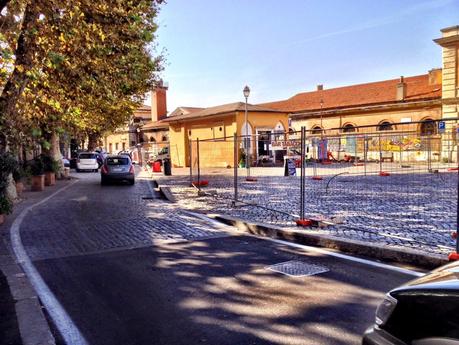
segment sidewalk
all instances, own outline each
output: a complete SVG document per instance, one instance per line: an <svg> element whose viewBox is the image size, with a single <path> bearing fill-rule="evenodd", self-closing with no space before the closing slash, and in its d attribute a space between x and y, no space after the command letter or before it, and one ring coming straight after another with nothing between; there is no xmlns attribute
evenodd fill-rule
<svg viewBox="0 0 459 345"><path fill-rule="evenodd" d="M30 206L44 199L63 187L69 184L71 180L58 180L55 186L46 187L43 192L31 192L29 189L22 194L20 203L15 204L14 209L12 214L8 215L4 224L0 226L0 304L1 308L0 329L0 345L6 344L41 345L54 345L56 342L42 309L41 303L23 270L15 258L10 239L10 229L16 218L25 210Z"/></svg>

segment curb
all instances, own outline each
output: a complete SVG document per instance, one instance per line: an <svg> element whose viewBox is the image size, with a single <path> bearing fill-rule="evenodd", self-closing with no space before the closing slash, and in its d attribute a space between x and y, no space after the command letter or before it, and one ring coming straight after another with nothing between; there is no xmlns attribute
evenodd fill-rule
<svg viewBox="0 0 459 345"><path fill-rule="evenodd" d="M326 236L307 232L293 228L282 228L260 223L249 222L239 218L218 214L208 214L207 216L223 223L237 227L239 230L253 234L278 239L284 240L300 244L328 248L382 260L415 265L424 268L433 269L448 263L449 261L439 255L427 254L416 250L410 249L389 248L385 246L380 246L366 242L341 238L333 236Z"/></svg>
<svg viewBox="0 0 459 345"><path fill-rule="evenodd" d="M39 298L29 279L15 257L11 244L9 230L15 220L25 209L52 194L69 183L74 179L68 179L56 184L55 186L49 187L43 192L38 193L34 192L24 192L24 196L20 203L16 204L12 215L8 216L7 220L0 228L0 236L2 240L0 247L5 249L5 255L0 255L0 268L6 277L12 295L15 301L16 316L23 345L55 345L56 341L50 328L50 325L45 315Z"/></svg>

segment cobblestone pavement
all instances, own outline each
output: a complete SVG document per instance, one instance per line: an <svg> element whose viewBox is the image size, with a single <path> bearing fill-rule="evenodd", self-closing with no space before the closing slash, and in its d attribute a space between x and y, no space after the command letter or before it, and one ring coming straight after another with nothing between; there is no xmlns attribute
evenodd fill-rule
<svg viewBox="0 0 459 345"><path fill-rule="evenodd" d="M178 210L176 206L161 200L148 185L152 182L138 177L135 186L121 185L101 186L99 173L80 173L74 175L81 180L65 191L57 195L44 204L33 209L25 219L21 227L21 237L26 250L32 260L78 255L127 248L134 248L152 245L156 241L184 241L224 236L227 234L222 231L211 227L209 223Z"/></svg>
<svg viewBox="0 0 459 345"><path fill-rule="evenodd" d="M457 172L449 172L431 173L413 170L408 173L393 173L389 176L363 175L362 168L336 170L337 174L324 175L323 180L317 182L308 177L306 181L305 208L306 217L324 217L328 219L334 218L337 224L324 228L314 228L313 233L330 235L400 247L407 247L439 254L445 254L454 250L455 243L449 234L456 228L457 190ZM243 201L234 206L234 178L231 169L209 169L203 171L201 180L209 180L209 186L201 189L205 195L199 195L194 187L190 187L189 171L182 169L173 169L174 176L168 177L153 173L153 178L160 184L170 186L181 208L221 213L257 222L266 223L283 227L292 227L299 214L300 179L294 176L284 177L282 168L251 168L252 174L258 178L257 182L247 182L244 175L238 178L238 200ZM306 175L310 177L313 171L309 170ZM240 175L245 174L239 169Z"/></svg>

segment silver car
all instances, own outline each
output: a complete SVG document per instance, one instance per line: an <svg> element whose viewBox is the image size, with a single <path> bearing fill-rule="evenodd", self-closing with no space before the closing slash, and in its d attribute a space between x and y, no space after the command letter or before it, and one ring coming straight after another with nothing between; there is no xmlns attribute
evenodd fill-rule
<svg viewBox="0 0 459 345"><path fill-rule="evenodd" d="M129 156L123 155L118 155L114 156L110 156L106 157L103 164L101 168L101 184L105 185L110 182L119 181L126 181L132 185L135 183L135 170L131 160Z"/></svg>

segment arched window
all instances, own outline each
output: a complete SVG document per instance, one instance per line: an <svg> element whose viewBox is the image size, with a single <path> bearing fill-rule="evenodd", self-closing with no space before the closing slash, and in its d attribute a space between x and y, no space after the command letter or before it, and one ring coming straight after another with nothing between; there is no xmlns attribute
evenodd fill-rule
<svg viewBox="0 0 459 345"><path fill-rule="evenodd" d="M323 130L320 126L317 125L313 127L311 131L312 134L321 134Z"/></svg>
<svg viewBox="0 0 459 345"><path fill-rule="evenodd" d="M377 129L380 131L386 131L393 130L393 127L391 123L387 121L384 121L380 123Z"/></svg>
<svg viewBox="0 0 459 345"><path fill-rule="evenodd" d="M420 134L421 136L425 136L437 134L437 129L435 121L434 121L431 119L426 119L425 121L424 119L420 125Z"/></svg>
<svg viewBox="0 0 459 345"><path fill-rule="evenodd" d="M168 134L167 136L166 134L162 136L162 141L165 142L169 141Z"/></svg>
<svg viewBox="0 0 459 345"><path fill-rule="evenodd" d="M351 133L356 131L356 129L354 125L351 124L347 124L342 127L342 132L347 133Z"/></svg>
<svg viewBox="0 0 459 345"><path fill-rule="evenodd" d="M156 142L156 140L152 135L150 138L150 142Z"/></svg>

